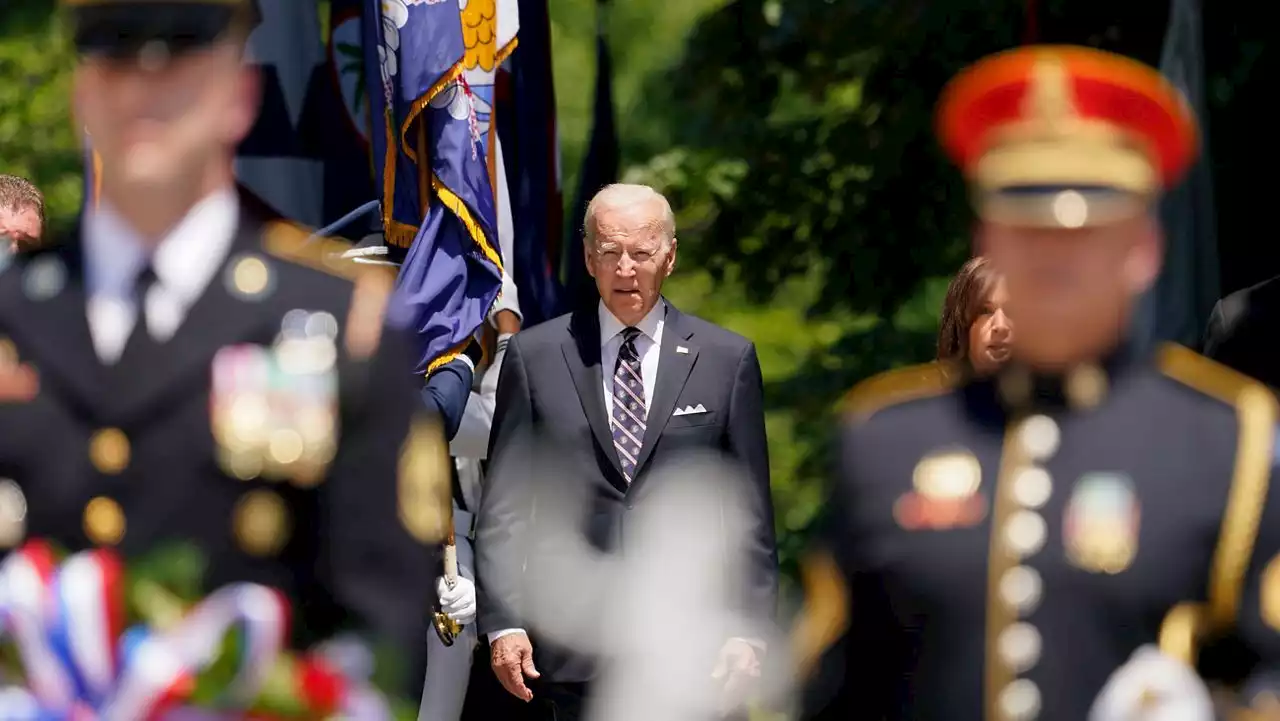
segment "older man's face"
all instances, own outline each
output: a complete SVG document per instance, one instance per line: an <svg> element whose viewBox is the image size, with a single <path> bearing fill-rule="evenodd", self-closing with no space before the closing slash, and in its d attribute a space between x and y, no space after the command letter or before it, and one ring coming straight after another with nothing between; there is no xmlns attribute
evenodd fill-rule
<svg viewBox="0 0 1280 721"><path fill-rule="evenodd" d="M29 207L0 207L0 243L6 244L9 251L15 252L19 250L36 246L41 239L43 230L40 216L37 210Z"/></svg>
<svg viewBox="0 0 1280 721"><path fill-rule="evenodd" d="M587 268L595 280L603 302L619 321L629 326L637 324L654 306L660 296L662 284L674 267L676 256L676 240L667 237L663 222L663 205L656 200L624 207L600 209L594 216L594 243L585 249Z"/></svg>

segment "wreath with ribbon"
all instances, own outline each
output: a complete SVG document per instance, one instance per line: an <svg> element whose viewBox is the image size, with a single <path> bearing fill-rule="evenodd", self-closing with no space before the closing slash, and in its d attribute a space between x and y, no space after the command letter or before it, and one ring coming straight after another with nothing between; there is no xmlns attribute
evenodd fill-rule
<svg viewBox="0 0 1280 721"><path fill-rule="evenodd" d="M285 596L272 589L252 583L229 584L191 605L168 597L168 618L140 620L127 609L126 570L116 553L103 549L83 551L61 559L50 544L35 539L9 555L0 566L0 686L0 719L11 721L187 721L355 718L388 721L393 717L385 700L368 682L339 671L342 665L321 651L297 655L286 652L292 610ZM154 602L165 590L154 586L143 591Z"/></svg>

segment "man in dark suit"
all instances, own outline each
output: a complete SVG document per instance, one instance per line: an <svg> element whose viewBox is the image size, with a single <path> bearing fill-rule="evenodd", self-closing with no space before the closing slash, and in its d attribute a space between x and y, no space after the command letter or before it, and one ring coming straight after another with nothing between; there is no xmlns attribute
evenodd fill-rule
<svg viewBox="0 0 1280 721"><path fill-rule="evenodd" d="M585 216L585 262L600 291L600 301L516 335L509 342L499 382L489 456L494 464L484 490L476 537L481 631L489 636L493 670L510 694L528 701L540 696L540 718L577 719L595 667L591 659L530 639L517 580L525 551L511 531L532 518L525 494L537 469L513 460L534 437L559 449L559 461L567 465L556 475L586 485L591 512L586 535L599 548L611 551L654 466L684 450L712 449L736 459L743 468L751 526L747 581L743 593L743 609L755 618L769 619L775 611L777 566L762 399L762 378L754 346L749 340L677 310L661 296L661 286L677 262L674 218L666 199L649 187L614 184L594 197ZM758 672L763 643L729 633L720 655L732 688ZM531 691L524 678L539 679Z"/></svg>
<svg viewBox="0 0 1280 721"><path fill-rule="evenodd" d="M1238 371L1266 383L1274 389L1280 388L1280 344L1275 337L1276 328L1280 328L1280 276L1238 291L1220 299L1213 309L1207 327L1204 348L1205 355Z"/></svg>
<svg viewBox="0 0 1280 721"><path fill-rule="evenodd" d="M191 544L204 554L206 592L239 580L276 587L294 602L294 641L301 647L350 629L376 647L391 646L419 667L435 585L430 561L445 508L430 501L447 477L447 450L437 426L439 411L464 404L471 371L458 361L440 394L419 394L405 334L382 323L393 277L341 259L341 243L315 239L293 225L262 223L234 191L233 150L253 122L259 97L256 71L243 65L242 50L256 13L250 0L195 0L165 5L141 0L66 1L79 55L75 104L102 158L101 199L70 235L12 260L0 276L0 477L20 491L25 514L4 514L6 547L29 537L45 537L70 550L106 545L132 558L172 543ZM416 695L420 676L403 679L405 693Z"/></svg>

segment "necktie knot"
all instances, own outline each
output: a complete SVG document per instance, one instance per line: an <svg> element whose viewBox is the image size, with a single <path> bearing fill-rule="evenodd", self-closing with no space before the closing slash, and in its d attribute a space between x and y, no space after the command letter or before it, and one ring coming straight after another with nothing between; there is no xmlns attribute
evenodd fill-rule
<svg viewBox="0 0 1280 721"><path fill-rule="evenodd" d="M134 297L138 302L142 302L145 298L146 293L159 281L152 265L148 262L139 271L134 281L133 289Z"/></svg>

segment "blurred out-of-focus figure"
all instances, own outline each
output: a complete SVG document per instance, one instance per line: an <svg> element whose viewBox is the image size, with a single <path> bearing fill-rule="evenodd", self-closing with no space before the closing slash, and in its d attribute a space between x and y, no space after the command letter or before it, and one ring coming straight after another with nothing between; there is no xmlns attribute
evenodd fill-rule
<svg viewBox="0 0 1280 721"><path fill-rule="evenodd" d="M1181 347L1138 347L1127 338L1134 301L1160 274L1163 235L1152 209L1162 191L1178 180L1196 155L1199 130L1181 95L1152 68L1099 51L1067 46L1030 46L986 58L957 77L944 93L937 113L942 145L969 180L977 215L975 247L1003 277L1018 333L1011 360L992 376L896 370L860 384L845 401L824 550L815 553L810 582L818 593L801 628L800 666L815 669L803 702L806 718L1018 721L1212 718L1207 685L1195 672L1234 682L1280 664L1280 590L1274 558L1280 547L1280 500L1270 491L1277 423L1276 402L1264 386ZM1211 641L1220 653L1199 654Z"/></svg>
<svg viewBox="0 0 1280 721"><path fill-rule="evenodd" d="M937 360L968 364L976 373L987 374L995 371L1010 358L1014 334L1013 325L1005 309L1008 294L1005 284L986 258L976 257L966 262L949 284L944 300L937 344Z"/></svg>
<svg viewBox="0 0 1280 721"><path fill-rule="evenodd" d="M438 415L423 408L405 334L383 323L394 275L341 260L341 245L288 224L262 222L237 195L232 170L234 150L253 124L261 97L258 71L244 63L245 41L260 17L253 0L191 0L163 4L146 0L63 1L78 52L73 103L100 159L100 197L69 234L15 259L0 276L0 366L19 388L0 397L0 478L11 480L24 496L25 517L5 538L44 537L69 550L110 546L130 560L171 543L187 543L203 552L205 592L242 580L280 589L296 608L293 644L304 647L348 630L374 650L391 649L405 671L420 669L436 578L430 563L447 507L447 451ZM405 673L396 691L416 699L421 675Z"/></svg>

